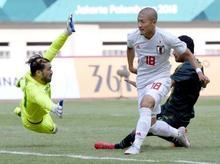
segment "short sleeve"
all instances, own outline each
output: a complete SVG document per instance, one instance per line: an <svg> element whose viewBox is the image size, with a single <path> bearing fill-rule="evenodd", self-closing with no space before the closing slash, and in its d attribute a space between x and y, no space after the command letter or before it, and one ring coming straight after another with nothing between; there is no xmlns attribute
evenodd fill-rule
<svg viewBox="0 0 220 164"><path fill-rule="evenodd" d="M134 43L132 38L132 34L128 34L127 37L127 47L129 48L133 48Z"/></svg>
<svg viewBox="0 0 220 164"><path fill-rule="evenodd" d="M174 49L174 51L181 55L182 54L186 51L187 48L186 43L182 41L177 37L171 34L167 33L166 36L166 40L169 46L173 49Z"/></svg>
<svg viewBox="0 0 220 164"><path fill-rule="evenodd" d="M178 38L175 38L173 41L171 46L174 50L176 52L179 54L183 54L186 50L187 48L186 43L182 41Z"/></svg>

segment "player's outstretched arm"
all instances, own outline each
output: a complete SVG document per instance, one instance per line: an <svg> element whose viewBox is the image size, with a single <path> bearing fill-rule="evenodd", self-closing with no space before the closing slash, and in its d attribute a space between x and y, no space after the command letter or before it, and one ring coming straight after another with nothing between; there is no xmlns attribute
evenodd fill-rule
<svg viewBox="0 0 220 164"><path fill-rule="evenodd" d="M52 61L55 56L56 56L59 51L63 46L69 36L74 32L75 32L75 29L73 20L73 16L71 15L70 15L67 20L66 27L63 33L56 38L52 43L49 48L45 53L43 56L45 58L49 60L50 61Z"/></svg>
<svg viewBox="0 0 220 164"><path fill-rule="evenodd" d="M74 32L75 32L74 22L73 19L73 15L71 14L68 18L66 25L66 32L69 36L70 35Z"/></svg>

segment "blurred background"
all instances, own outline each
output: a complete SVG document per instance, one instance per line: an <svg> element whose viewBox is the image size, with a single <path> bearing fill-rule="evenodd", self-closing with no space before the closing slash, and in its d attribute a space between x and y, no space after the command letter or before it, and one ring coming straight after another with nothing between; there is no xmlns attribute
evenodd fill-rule
<svg viewBox="0 0 220 164"><path fill-rule="evenodd" d="M64 30L66 21L69 14L73 13L74 20L76 25L76 32L69 39L59 53L57 57L53 62L52 98L59 98L73 99L84 98L106 98L129 97L136 97L136 89L124 82L124 77L135 81L135 76L122 77L117 74L117 70L127 70L126 47L127 34L137 27L137 15L140 10L147 6L155 8L158 12L158 26L177 36L182 35L188 35L194 39L195 45L195 56L203 63L205 70L205 74L210 78L211 82L206 89L201 92L201 96L206 96L213 97L220 96L220 85L218 85L220 78L220 17L220 12L218 11L220 4L220 0L201 0L186 0L182 1L170 0L137 0L133 1L129 0L18 0L0 0L0 100L14 100L22 98L22 93L15 86L16 81L29 69L25 63L30 56L36 53L42 54L48 47L53 40ZM172 73L177 64L171 56Z"/></svg>

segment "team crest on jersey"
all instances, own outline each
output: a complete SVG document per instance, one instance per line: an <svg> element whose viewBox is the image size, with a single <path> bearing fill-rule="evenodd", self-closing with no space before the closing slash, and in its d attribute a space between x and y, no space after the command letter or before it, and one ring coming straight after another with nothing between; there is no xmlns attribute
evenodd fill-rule
<svg viewBox="0 0 220 164"><path fill-rule="evenodd" d="M162 55L163 54L165 53L165 47L162 43L160 40L156 48L157 49L157 53Z"/></svg>

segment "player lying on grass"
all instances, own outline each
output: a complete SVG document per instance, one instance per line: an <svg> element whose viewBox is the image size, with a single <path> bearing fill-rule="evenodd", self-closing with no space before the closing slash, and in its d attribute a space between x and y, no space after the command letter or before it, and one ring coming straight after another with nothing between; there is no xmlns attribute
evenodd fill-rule
<svg viewBox="0 0 220 164"><path fill-rule="evenodd" d="M54 113L57 117L61 118L63 113L63 102L61 101L57 104L51 100L51 88L50 84L52 77L53 73L51 67L51 62L58 52L62 47L70 35L75 32L72 18L72 14L68 19L67 26L64 32L52 43L47 51L42 55L36 55L30 58L27 62L30 66L30 70L17 82L17 86L22 90L24 94L23 98L20 103L20 106L15 108L14 111L17 115L21 116L22 123L24 127L30 130L41 133L46 133L53 134L57 132L57 128L50 115L50 112Z"/></svg>
<svg viewBox="0 0 220 164"><path fill-rule="evenodd" d="M166 102L161 106L161 113L157 115L158 120L162 120L166 122L174 128L178 128L182 126L187 127L193 117L194 119L194 106L199 96L200 91L202 87L206 87L201 83L195 70L187 60L184 63L177 67L171 78L173 82L173 86L172 91ZM98 142L94 145L96 149L123 149L131 146L135 139L135 130L134 130L120 142L115 144L106 142ZM185 42L190 51L194 54L194 44L193 40L189 37L185 35L179 37L180 40ZM176 146L183 146L173 137L166 137L158 136L164 139L171 142ZM132 81L127 81L132 85L136 86L136 83ZM178 62L178 58L174 51L175 60ZM149 132L148 136L152 136L153 134ZM203 70L202 65L201 68Z"/></svg>

